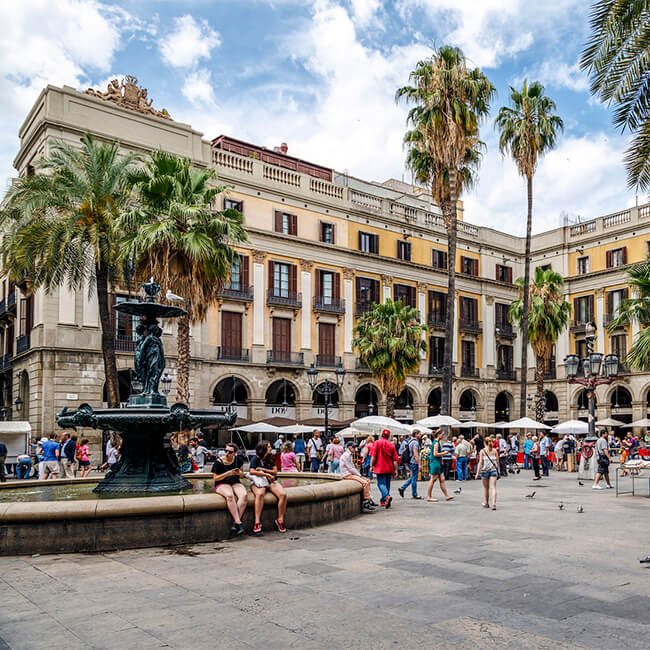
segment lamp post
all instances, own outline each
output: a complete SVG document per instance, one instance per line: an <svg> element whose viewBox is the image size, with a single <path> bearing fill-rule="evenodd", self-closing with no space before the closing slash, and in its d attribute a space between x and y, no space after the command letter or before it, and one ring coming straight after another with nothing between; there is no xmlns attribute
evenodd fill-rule
<svg viewBox="0 0 650 650"><path fill-rule="evenodd" d="M170 385L172 381L172 380L167 370L165 370L164 374L160 381L161 381L162 385L162 391L165 396L169 395L170 389Z"/></svg>
<svg viewBox="0 0 650 650"><path fill-rule="evenodd" d="M604 357L604 364L602 354L594 351L594 342L596 338L594 323L587 323L585 330L585 337L587 348L587 355L582 361L582 366L584 377L577 377L581 359L576 354L570 354L565 358L566 372L569 383L575 383L586 387L588 400L588 435L587 440L596 440L595 425L595 390L597 386L611 383L617 378L619 363L618 355L609 354Z"/></svg>
<svg viewBox="0 0 650 650"><path fill-rule="evenodd" d="M345 375L345 371L340 361L335 371L336 382L334 383L328 378L322 383L318 385L318 378L319 372L312 363L307 373L309 384L311 389L319 394L324 396L325 406L325 416L324 421L325 439L328 439L329 412L329 408L331 404L331 396L335 393L342 387Z"/></svg>

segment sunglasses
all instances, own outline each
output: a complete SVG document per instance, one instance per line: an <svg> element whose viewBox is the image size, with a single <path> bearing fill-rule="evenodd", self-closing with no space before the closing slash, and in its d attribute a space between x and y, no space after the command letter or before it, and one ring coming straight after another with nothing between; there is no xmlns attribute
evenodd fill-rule
<svg viewBox="0 0 650 650"><path fill-rule="evenodd" d="M235 452L235 450L233 449L225 449L225 453L228 454L234 454Z"/></svg>

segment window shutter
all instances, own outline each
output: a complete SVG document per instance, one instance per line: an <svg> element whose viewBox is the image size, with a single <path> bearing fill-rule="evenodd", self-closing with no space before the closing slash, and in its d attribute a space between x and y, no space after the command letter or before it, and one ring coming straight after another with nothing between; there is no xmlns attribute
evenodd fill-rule
<svg viewBox="0 0 650 650"><path fill-rule="evenodd" d="M607 295L607 313L609 314L613 314L613 292L608 292Z"/></svg>
<svg viewBox="0 0 650 650"><path fill-rule="evenodd" d="M380 285L378 280L372 280L371 289L371 303L379 303L381 302L379 298L380 290Z"/></svg>
<svg viewBox="0 0 650 650"><path fill-rule="evenodd" d="M623 299L626 300L629 298L629 290L628 288L624 288L623 291Z"/></svg>
<svg viewBox="0 0 650 650"><path fill-rule="evenodd" d="M623 247L622 250L622 261L623 265L627 264L627 247Z"/></svg>
<svg viewBox="0 0 650 650"><path fill-rule="evenodd" d="M371 252L375 254L379 253L378 252L378 244L379 236L377 235L372 235L371 238Z"/></svg>
<svg viewBox="0 0 650 650"><path fill-rule="evenodd" d="M323 294L323 283L322 272L320 269L316 269L316 275L315 279L316 283L316 295L318 296L322 296Z"/></svg>
<svg viewBox="0 0 650 650"><path fill-rule="evenodd" d="M275 228L274 228L276 232L282 232L282 214L281 212L276 210L275 213Z"/></svg>
<svg viewBox="0 0 650 650"><path fill-rule="evenodd" d="M269 261L269 272L268 287L272 290L274 290L274 278L275 274L274 272L275 266L275 262L271 261Z"/></svg>
<svg viewBox="0 0 650 650"><path fill-rule="evenodd" d="M332 224L331 229L332 227L332 242L331 242L333 245L336 244L336 224Z"/></svg>
<svg viewBox="0 0 650 650"><path fill-rule="evenodd" d="M448 256L447 252L442 252L442 263L443 261L442 267L443 269L447 269L448 267Z"/></svg>
<svg viewBox="0 0 650 650"><path fill-rule="evenodd" d="M594 296L589 294L588 298L588 302L589 320L593 322L594 320Z"/></svg>
<svg viewBox="0 0 650 650"><path fill-rule="evenodd" d="M293 214L291 214L289 219L289 234L295 236L297 236L297 215Z"/></svg>
<svg viewBox="0 0 650 650"><path fill-rule="evenodd" d="M297 265L289 265L289 292L295 294L297 293Z"/></svg>
<svg viewBox="0 0 650 650"><path fill-rule="evenodd" d="M428 311L430 314L433 310L433 306L434 292L430 290L428 292Z"/></svg>
<svg viewBox="0 0 650 650"><path fill-rule="evenodd" d="M606 254L606 266L607 268L611 268L612 266L612 251L607 251Z"/></svg>
<svg viewBox="0 0 650 650"><path fill-rule="evenodd" d="M358 250L362 250L362 233L360 230L358 233Z"/></svg>
<svg viewBox="0 0 650 650"><path fill-rule="evenodd" d="M416 288L410 285L409 290L409 298L410 304L412 307L416 307L417 303L416 292Z"/></svg>
<svg viewBox="0 0 650 650"><path fill-rule="evenodd" d="M356 286L356 303L360 303L361 301L361 278L357 277L355 280Z"/></svg>
<svg viewBox="0 0 650 650"><path fill-rule="evenodd" d="M573 305L573 316L575 322L579 321L579 300L578 298L574 298Z"/></svg>
<svg viewBox="0 0 650 650"><path fill-rule="evenodd" d="M512 267L507 267L506 276L506 281L511 284L512 284L513 281L512 276Z"/></svg>
<svg viewBox="0 0 650 650"><path fill-rule="evenodd" d="M501 270L502 266L498 264L496 264L496 279L498 282L501 278Z"/></svg>
<svg viewBox="0 0 650 650"><path fill-rule="evenodd" d="M338 273L334 273L333 276L333 295L335 299L339 299L340 297L340 274Z"/></svg>
<svg viewBox="0 0 650 650"><path fill-rule="evenodd" d="M241 264L241 284L247 286L250 284L249 279L249 256L240 256Z"/></svg>
<svg viewBox="0 0 650 650"><path fill-rule="evenodd" d="M325 225L323 221L319 219L319 241L324 242L325 240Z"/></svg>
<svg viewBox="0 0 650 650"><path fill-rule="evenodd" d="M478 260L474 259L473 261L472 259L472 274L476 276L478 276Z"/></svg>

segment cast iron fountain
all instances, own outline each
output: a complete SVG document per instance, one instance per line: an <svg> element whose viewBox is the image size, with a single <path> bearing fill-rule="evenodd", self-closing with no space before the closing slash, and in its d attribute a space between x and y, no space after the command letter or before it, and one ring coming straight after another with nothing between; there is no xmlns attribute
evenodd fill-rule
<svg viewBox="0 0 650 650"><path fill-rule="evenodd" d="M126 301L116 305L115 310L133 316L139 316L134 364L137 377L142 386L142 393L131 395L126 408L94 409L86 402L73 411L66 407L55 417L59 426L65 428L85 427L118 432L122 437L121 459L93 491L100 493L147 493L176 492L191 488L190 482L182 476L176 456L170 445L170 438L174 432L193 429L210 424L232 425L236 418L236 413L217 412L210 410L192 410L181 402L168 407L166 397L159 392L158 387L165 365L164 352L158 318L177 318L186 314L184 309L154 302L161 287L152 280L142 285L147 299Z"/></svg>

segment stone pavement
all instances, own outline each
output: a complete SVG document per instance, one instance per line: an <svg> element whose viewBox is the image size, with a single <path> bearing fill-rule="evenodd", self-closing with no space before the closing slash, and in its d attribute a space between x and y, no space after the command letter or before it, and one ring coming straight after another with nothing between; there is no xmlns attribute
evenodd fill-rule
<svg viewBox="0 0 650 650"><path fill-rule="evenodd" d="M324 527L228 542L218 542L174 549L155 548L102 554L0 558L0 649L147 648L469 648L650 648L650 571L637 561L649 554L648 523L649 499L637 496L615 497L614 490L592 491L589 485L578 486L573 475L561 474L535 483L523 474L498 481L498 510L481 509L480 484L470 481L452 502L428 503L395 496L393 508ZM537 493L532 501L523 497L534 489Z"/></svg>

